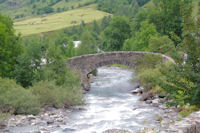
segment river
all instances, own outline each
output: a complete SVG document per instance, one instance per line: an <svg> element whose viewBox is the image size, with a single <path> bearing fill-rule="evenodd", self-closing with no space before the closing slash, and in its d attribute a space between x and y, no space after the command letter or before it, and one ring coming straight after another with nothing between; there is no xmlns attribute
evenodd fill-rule
<svg viewBox="0 0 200 133"><path fill-rule="evenodd" d="M56 124L60 126L48 126L44 124L39 124L46 128L47 132L61 133L65 132L70 133L101 133L106 130L111 129L121 129L130 131L134 133L140 130L144 130L146 127L151 128L159 129L159 122L157 117L163 114L164 111L138 100L141 96L133 95L129 92L134 89L138 84L131 81L132 77L135 75L133 70L114 67L103 67L98 69L98 75L91 84L91 90L84 96L86 104L87 105L76 107L81 109L71 111L67 111L66 116L63 116L63 119L67 119L66 124L62 125ZM42 128L37 125L32 126L28 125L24 126L18 126L10 128L10 131L14 133L24 132L32 132ZM53 125L56 125L55 121Z"/></svg>
<svg viewBox="0 0 200 133"><path fill-rule="evenodd" d="M114 67L103 67L98 69L98 76L95 78L94 83L91 84L91 89L85 96L85 100L87 104L84 108L86 109L79 112L73 112L70 116L70 120L69 127L78 130L73 132L82 133L100 133L108 129L125 129L130 131L135 132L144 128L145 127L152 127L156 126L155 121L156 123L155 116L160 113L159 110L154 110L154 108L147 105L143 102L138 101L139 96L130 94L130 91L136 87L137 83L130 82L133 76L134 76L134 72L131 70ZM134 108L141 106L143 108Z"/></svg>

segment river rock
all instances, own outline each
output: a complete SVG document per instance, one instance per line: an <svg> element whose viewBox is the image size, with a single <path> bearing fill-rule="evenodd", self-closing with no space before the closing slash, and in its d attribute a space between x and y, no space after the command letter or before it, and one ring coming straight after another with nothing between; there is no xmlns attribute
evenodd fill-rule
<svg viewBox="0 0 200 133"><path fill-rule="evenodd" d="M152 103L152 100L149 100L145 101L145 103L150 104Z"/></svg>
<svg viewBox="0 0 200 133"><path fill-rule="evenodd" d="M70 132L75 131L75 129L67 128L66 128L62 130L64 131L62 132Z"/></svg>
<svg viewBox="0 0 200 133"><path fill-rule="evenodd" d="M139 88L136 89L131 91L130 93L135 94L142 94L143 93L143 89Z"/></svg>
<svg viewBox="0 0 200 133"><path fill-rule="evenodd" d="M110 129L103 132L104 133L132 133L126 130L116 129L115 129Z"/></svg>
<svg viewBox="0 0 200 133"><path fill-rule="evenodd" d="M54 122L54 120L51 120L47 121L48 126L49 124L53 124Z"/></svg>
<svg viewBox="0 0 200 133"><path fill-rule="evenodd" d="M0 129L2 129L6 128L6 124L4 123L0 123Z"/></svg>
<svg viewBox="0 0 200 133"><path fill-rule="evenodd" d="M152 100L152 106L157 107L159 106L159 99L156 99Z"/></svg>
<svg viewBox="0 0 200 133"><path fill-rule="evenodd" d="M143 101L149 100L153 99L154 95L153 90L151 90L147 92L142 94L142 97L138 100Z"/></svg>
<svg viewBox="0 0 200 133"><path fill-rule="evenodd" d="M36 119L36 117L32 115L28 115L27 118L29 121Z"/></svg>

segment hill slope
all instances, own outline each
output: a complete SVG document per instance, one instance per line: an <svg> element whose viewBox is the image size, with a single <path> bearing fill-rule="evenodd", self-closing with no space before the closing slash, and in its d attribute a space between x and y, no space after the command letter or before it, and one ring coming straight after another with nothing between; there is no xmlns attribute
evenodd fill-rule
<svg viewBox="0 0 200 133"><path fill-rule="evenodd" d="M83 6L88 5L95 2L95 0L0 0L0 12L13 18L19 18L27 16L35 16L43 14L46 14L54 12L61 12L65 11L79 7Z"/></svg>
<svg viewBox="0 0 200 133"><path fill-rule="evenodd" d="M84 7L68 11L54 14L50 14L50 15L32 18L19 21L17 21L14 23L14 27L18 33L19 32L22 33L23 36L45 32L53 31L56 30L77 25L79 25L83 20L85 23L89 23L93 21L94 20L102 19L105 16L111 15L108 13L103 12L95 9L94 5L92 5L90 6Z"/></svg>

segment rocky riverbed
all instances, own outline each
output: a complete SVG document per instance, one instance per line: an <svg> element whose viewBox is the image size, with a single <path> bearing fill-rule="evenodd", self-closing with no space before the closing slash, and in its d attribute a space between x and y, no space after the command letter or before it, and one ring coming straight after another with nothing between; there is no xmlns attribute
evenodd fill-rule
<svg viewBox="0 0 200 133"><path fill-rule="evenodd" d="M91 84L91 91L85 94L86 105L83 106L73 107L69 109L57 109L49 107L44 109L41 114L36 116L28 115L29 116L23 115L11 116L7 121L6 127L0 130L0 132L5 133L103 133L139 133L200 133L199 130L198 120L200 120L200 113L196 112L187 118L183 118L179 116L175 107L168 108L165 104L161 103L167 99L154 96L151 93L145 94L142 97L143 90L142 88L134 89L137 85L136 83L132 83L130 80L134 74L134 72L130 70L119 68L114 68L103 68L99 69L98 76L94 78L94 83Z"/></svg>

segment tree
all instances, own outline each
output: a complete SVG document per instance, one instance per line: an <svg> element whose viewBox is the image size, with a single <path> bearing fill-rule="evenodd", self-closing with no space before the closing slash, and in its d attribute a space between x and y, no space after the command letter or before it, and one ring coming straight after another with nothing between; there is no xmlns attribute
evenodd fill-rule
<svg viewBox="0 0 200 133"><path fill-rule="evenodd" d="M95 40L91 34L87 31L83 33L81 37L81 43L78 48L77 51L77 55L81 55L88 54L96 53L97 51L96 41Z"/></svg>
<svg viewBox="0 0 200 133"><path fill-rule="evenodd" d="M137 0L133 0L131 4L133 12L132 10L132 16L134 16L138 13L139 9L139 6Z"/></svg>
<svg viewBox="0 0 200 133"><path fill-rule="evenodd" d="M16 36L14 32L13 25L13 23L10 18L4 16L0 14L0 76L3 77L11 77L13 76L13 72L16 64L17 64L17 58L21 53L21 47L19 43L20 43L20 36Z"/></svg>
<svg viewBox="0 0 200 133"><path fill-rule="evenodd" d="M199 34L200 20L200 16L195 16L195 20L191 15L192 11L192 5L191 1L187 0L184 1L189 3L184 5L183 9L184 9L184 18L183 39L184 37L183 44L183 49L188 55L188 57L185 63L183 63L183 59L178 61L176 64L174 64L172 68L165 70L165 68L162 69L162 74L165 75L165 80L160 82L161 87L165 89L165 91L169 92L176 101L178 101L178 104L184 104L189 103L195 105L200 105L200 45ZM200 12L199 10L198 15Z"/></svg>
<svg viewBox="0 0 200 133"><path fill-rule="evenodd" d="M131 30L130 27L129 20L127 18L123 17L115 17L110 23L108 27L103 31L102 40L103 40L103 44L101 46L102 49L108 51L117 51L122 50L123 44L126 39L130 37Z"/></svg>
<svg viewBox="0 0 200 133"><path fill-rule="evenodd" d="M109 24L111 20L111 19L110 15L109 17L104 16L101 22L101 30L103 31Z"/></svg>
<svg viewBox="0 0 200 133"><path fill-rule="evenodd" d="M14 76L17 82L18 83L22 85L23 87L27 87L30 86L39 79L38 75L41 70L42 64L43 50L41 44L38 40L32 40L27 43L29 43L27 47L26 45L24 48L24 53L18 57L17 62L18 62L15 66Z"/></svg>
<svg viewBox="0 0 200 133"><path fill-rule="evenodd" d="M72 41L69 41L67 45L66 51L66 55L67 57L71 57L75 56L75 50L74 45Z"/></svg>
<svg viewBox="0 0 200 133"><path fill-rule="evenodd" d="M139 31L140 32L137 32L133 35L131 39L126 40L123 46L123 50L127 50L140 51L144 51L148 48L149 44L149 40L152 36L156 36L155 37L159 35L159 34L156 30L156 28L154 24L149 24L148 20L141 23L141 27Z"/></svg>
<svg viewBox="0 0 200 133"><path fill-rule="evenodd" d="M94 20L93 23L93 31L98 34L100 32L100 28L96 20Z"/></svg>
<svg viewBox="0 0 200 133"><path fill-rule="evenodd" d="M176 52L175 49L175 47L173 41L168 38L168 36L164 36L158 37L152 36L149 40L149 42L148 51L153 52L155 52L165 54L172 54Z"/></svg>

